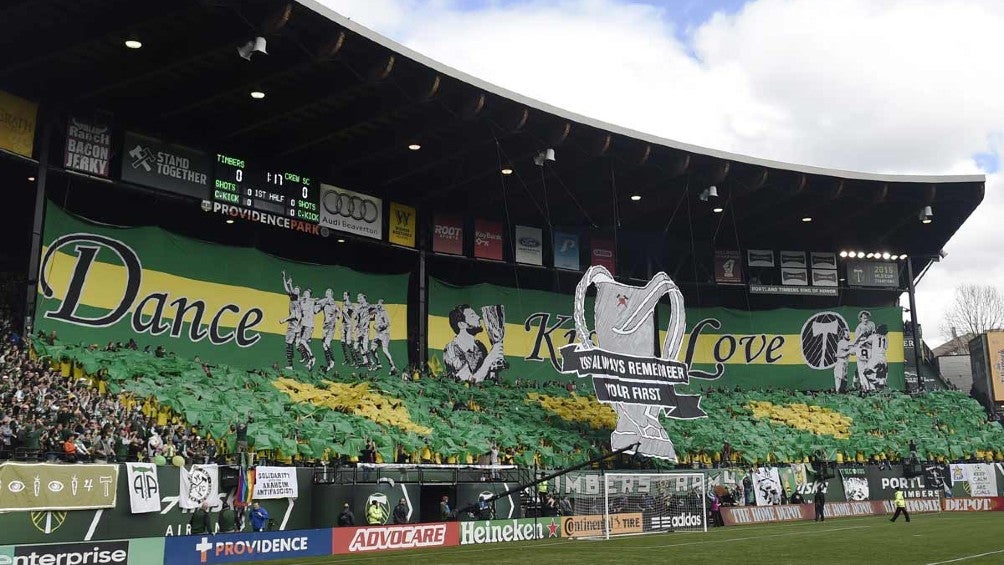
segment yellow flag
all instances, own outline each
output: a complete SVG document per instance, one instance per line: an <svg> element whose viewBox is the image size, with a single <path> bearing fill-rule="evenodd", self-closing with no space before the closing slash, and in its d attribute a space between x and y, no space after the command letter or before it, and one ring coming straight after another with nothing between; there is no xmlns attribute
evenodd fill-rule
<svg viewBox="0 0 1004 565"><path fill-rule="evenodd" d="M446 371L444 366L438 357L431 357L427 363L428 368L433 375L438 377Z"/></svg>
<svg viewBox="0 0 1004 565"><path fill-rule="evenodd" d="M37 104L2 91L0 91L0 148L6 149L15 153L29 157L32 156L36 122Z"/></svg>
<svg viewBox="0 0 1004 565"><path fill-rule="evenodd" d="M417 221L415 208L391 201L390 206L389 228L388 239L390 243L410 247L415 247L416 231L416 227Z"/></svg>

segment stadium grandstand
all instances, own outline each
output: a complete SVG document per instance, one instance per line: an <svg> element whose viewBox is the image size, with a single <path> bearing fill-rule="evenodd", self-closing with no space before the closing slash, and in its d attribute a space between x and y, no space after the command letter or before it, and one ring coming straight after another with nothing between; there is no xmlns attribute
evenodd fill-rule
<svg viewBox="0 0 1004 565"><path fill-rule="evenodd" d="M773 520L746 507L790 507L803 520L803 504L820 492L851 514L883 513L901 485L917 511L947 510L950 497L1001 499L1004 434L991 401L985 406L943 380L917 323L913 289L984 197L984 177L871 174L771 161L659 138L552 107L456 71L360 26L315 1L17 0L0 7L7 32L0 41L0 172L5 194L0 371L0 523L9 544L99 542L158 563L208 562L200 515L234 512L234 530L304 530L312 545L276 541L270 557L293 558L364 550L502 541L504 521L528 538L695 529ZM356 527L444 522L448 530L409 531L406 543L340 533L347 511ZM993 345L972 360L992 397L1002 368Z"/></svg>

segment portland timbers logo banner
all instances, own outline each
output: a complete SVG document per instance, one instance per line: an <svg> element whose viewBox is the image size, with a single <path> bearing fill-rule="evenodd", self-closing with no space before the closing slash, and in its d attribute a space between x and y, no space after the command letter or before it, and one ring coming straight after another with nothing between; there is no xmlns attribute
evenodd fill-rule
<svg viewBox="0 0 1004 565"><path fill-rule="evenodd" d="M407 275L370 275L344 267L312 265L288 261L251 249L209 244L178 236L158 228L117 228L92 224L70 216L49 202L41 258L35 328L69 343L99 344L136 342L138 348L191 358L249 368L280 366L318 371L393 372L407 363Z"/></svg>
<svg viewBox="0 0 1004 565"><path fill-rule="evenodd" d="M707 387L863 391L904 388L902 309L843 306L817 309L782 309L747 311L718 308L687 308L682 344L676 361L688 366L689 385L673 385L677 392L694 392ZM564 347L577 343L579 331L598 332L592 294L583 297L584 328L575 322L573 295L489 285L454 286L432 279L429 286L428 356L432 370L465 380L509 383L528 380L580 382L573 375L562 373ZM669 322L673 316L670 300L664 293L655 311L649 341L664 346ZM669 364L657 369L669 375Z"/></svg>
<svg viewBox="0 0 1004 565"><path fill-rule="evenodd" d="M787 308L759 311L744 311L716 308L691 310L688 314L688 330L685 342L686 361L694 373L719 378L711 385L720 388L781 388L801 390L836 390L842 392L872 392L888 388L898 390L905 389L902 309L895 307L878 308L841 306L816 310ZM660 304L659 318L669 315L669 307ZM708 381L695 381L699 385Z"/></svg>

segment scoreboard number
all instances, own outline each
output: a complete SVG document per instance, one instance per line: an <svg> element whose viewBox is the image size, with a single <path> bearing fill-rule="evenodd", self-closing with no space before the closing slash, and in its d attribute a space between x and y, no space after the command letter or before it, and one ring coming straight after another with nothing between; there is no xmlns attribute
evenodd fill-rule
<svg viewBox="0 0 1004 565"><path fill-rule="evenodd" d="M214 184L213 199L225 203L261 213L298 219L312 224L318 224L319 195L317 187L313 186L311 178L272 167L264 167L241 158L217 153L214 175Z"/></svg>

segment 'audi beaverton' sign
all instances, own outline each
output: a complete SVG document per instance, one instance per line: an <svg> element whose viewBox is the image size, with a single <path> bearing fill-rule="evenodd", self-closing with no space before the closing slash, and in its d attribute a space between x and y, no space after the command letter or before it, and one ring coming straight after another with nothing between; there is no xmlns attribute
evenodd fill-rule
<svg viewBox="0 0 1004 565"><path fill-rule="evenodd" d="M321 183L320 188L320 205L319 224L324 227L375 239L383 239L383 205L381 199L334 186Z"/></svg>

